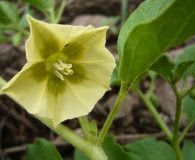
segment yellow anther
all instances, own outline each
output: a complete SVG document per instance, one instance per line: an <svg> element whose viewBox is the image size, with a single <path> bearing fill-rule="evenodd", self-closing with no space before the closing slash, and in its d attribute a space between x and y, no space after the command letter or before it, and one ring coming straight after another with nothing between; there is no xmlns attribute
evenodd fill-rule
<svg viewBox="0 0 195 160"><path fill-rule="evenodd" d="M73 70L70 68L72 68L72 64L62 62L61 60L57 60L59 61L53 64L53 65L55 69L55 71L54 72L57 77L64 81L64 79L63 75L64 75L68 76L73 74Z"/></svg>

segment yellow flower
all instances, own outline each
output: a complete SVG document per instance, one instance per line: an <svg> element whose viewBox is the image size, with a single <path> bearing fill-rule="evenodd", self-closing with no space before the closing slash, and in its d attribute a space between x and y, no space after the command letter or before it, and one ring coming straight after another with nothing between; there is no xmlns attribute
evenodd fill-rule
<svg viewBox="0 0 195 160"><path fill-rule="evenodd" d="M27 18L30 25L31 34L26 43L26 52L27 62L21 71L12 78L1 90L1 94L6 94L22 105L29 113L38 115L42 117L46 117L52 120L55 127L64 120L65 120L74 118L88 114L93 108L95 104L109 88L110 82L112 72L115 66L114 58L111 54L105 47L105 35L108 27L95 28L91 26L84 27L82 26L75 26L54 24L50 24L36 20L29 16Z"/></svg>

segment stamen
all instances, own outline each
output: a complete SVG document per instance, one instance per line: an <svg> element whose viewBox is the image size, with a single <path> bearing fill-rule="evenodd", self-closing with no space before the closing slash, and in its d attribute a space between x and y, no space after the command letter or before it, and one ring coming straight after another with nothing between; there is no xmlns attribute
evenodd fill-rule
<svg viewBox="0 0 195 160"><path fill-rule="evenodd" d="M56 72L54 72L58 78L60 78L63 82L64 80L64 78L62 74L57 70L54 71Z"/></svg>
<svg viewBox="0 0 195 160"><path fill-rule="evenodd" d="M73 70L70 68L72 68L72 64L62 62L61 60L57 60L59 61L53 64L53 65L55 69L55 71L54 72L57 77L64 81L64 79L65 79L63 75L64 75L68 76L73 74Z"/></svg>
<svg viewBox="0 0 195 160"><path fill-rule="evenodd" d="M57 63L54 63L53 66L58 70L64 70L64 67Z"/></svg>

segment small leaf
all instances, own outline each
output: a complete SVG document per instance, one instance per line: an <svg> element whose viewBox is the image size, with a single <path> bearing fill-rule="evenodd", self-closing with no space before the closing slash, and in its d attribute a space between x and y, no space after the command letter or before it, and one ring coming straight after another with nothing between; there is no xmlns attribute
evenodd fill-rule
<svg viewBox="0 0 195 160"><path fill-rule="evenodd" d="M112 74L111 81L111 85L120 85L121 83L121 82L118 76L119 60L118 59L114 62L116 62L116 66Z"/></svg>
<svg viewBox="0 0 195 160"><path fill-rule="evenodd" d="M182 150L182 152L184 160L194 160L195 156L195 151L194 153L195 149L195 145L192 141L186 140L185 139L184 144Z"/></svg>
<svg viewBox="0 0 195 160"><path fill-rule="evenodd" d="M42 0L22 0L22 2L25 2L30 4L31 5L35 7L39 10L43 12L50 10L52 8L54 8L55 2L54 0L46 0L48 1Z"/></svg>
<svg viewBox="0 0 195 160"><path fill-rule="evenodd" d="M128 153L130 157L135 157L132 159L128 159L131 160L176 160L176 156L174 151L170 145L162 141L158 141L153 138L146 138L141 140L140 140L133 143L129 144L124 147L126 151Z"/></svg>
<svg viewBox="0 0 195 160"><path fill-rule="evenodd" d="M96 137L97 135L98 130L97 125L95 121L91 121L89 125L89 131L92 135Z"/></svg>
<svg viewBox="0 0 195 160"><path fill-rule="evenodd" d="M15 4L7 1L0 1L0 29L2 26L9 25L17 25L19 19L19 15L17 7Z"/></svg>
<svg viewBox="0 0 195 160"><path fill-rule="evenodd" d="M170 57L168 55L164 55L160 57L150 68L150 70L154 71L161 75L162 77L167 78L170 74L174 66L174 63L172 63Z"/></svg>
<svg viewBox="0 0 195 160"><path fill-rule="evenodd" d="M186 114L188 121L189 122L194 121L195 124L195 99L191 98L190 96L186 96L184 99L183 104L183 110Z"/></svg>
<svg viewBox="0 0 195 160"><path fill-rule="evenodd" d="M118 51L120 56L119 71L119 77L122 81L130 84L160 58L162 54L172 47L177 45L195 34L195 12L194 8L195 2L194 0L186 0L184 4L182 0L145 0L138 8L134 13L130 15L120 32L118 40Z"/></svg>
<svg viewBox="0 0 195 160"><path fill-rule="evenodd" d="M12 42L15 47L19 46L20 45L22 40L22 36L21 33L16 33L13 37Z"/></svg>
<svg viewBox="0 0 195 160"><path fill-rule="evenodd" d="M175 67L172 74L173 74L172 77L173 81L175 82L179 81L182 77L185 78L186 78L190 75L191 75L195 74L195 45L194 45L192 46L191 46L187 48L180 54L176 57L174 63L175 63Z"/></svg>
<svg viewBox="0 0 195 160"><path fill-rule="evenodd" d="M59 153L55 147L50 141L44 139L38 138L40 139L37 139L35 143L27 146L27 152L25 156L24 160L63 160Z"/></svg>

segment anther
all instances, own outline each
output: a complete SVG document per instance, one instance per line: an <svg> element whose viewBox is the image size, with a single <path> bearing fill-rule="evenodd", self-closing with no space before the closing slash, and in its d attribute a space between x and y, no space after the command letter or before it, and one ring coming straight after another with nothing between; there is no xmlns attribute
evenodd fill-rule
<svg viewBox="0 0 195 160"><path fill-rule="evenodd" d="M73 74L73 70L70 68L72 68L72 64L62 62L61 60L57 60L59 61L53 64L53 65L55 69L55 71L54 72L57 77L64 81L64 79L65 79L63 75L64 75L68 76Z"/></svg>

